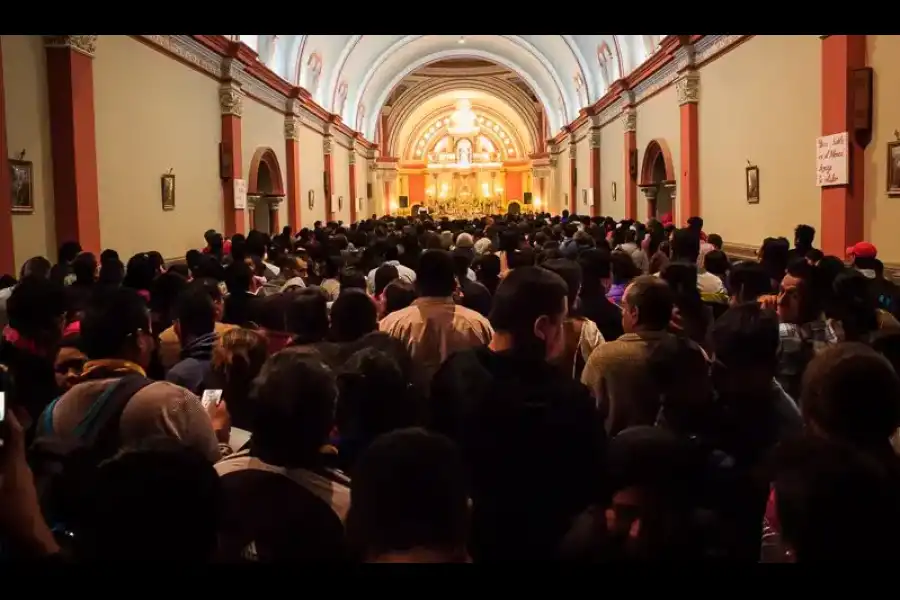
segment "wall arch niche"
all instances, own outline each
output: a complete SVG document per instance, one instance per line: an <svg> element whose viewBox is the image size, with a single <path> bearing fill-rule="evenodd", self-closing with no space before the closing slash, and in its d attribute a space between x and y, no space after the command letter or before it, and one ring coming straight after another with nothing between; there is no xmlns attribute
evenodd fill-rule
<svg viewBox="0 0 900 600"><path fill-rule="evenodd" d="M674 201L676 194L676 177L670 150L665 140L661 139L654 139L649 142L644 154L640 175L639 185L644 194L647 201L647 218L660 218L669 213L674 217Z"/></svg>
<svg viewBox="0 0 900 600"><path fill-rule="evenodd" d="M273 150L267 147L260 147L255 151L250 164L247 189L249 220L250 228L270 234L279 233L280 225L278 214L279 208L285 199L284 180L279 162Z"/></svg>

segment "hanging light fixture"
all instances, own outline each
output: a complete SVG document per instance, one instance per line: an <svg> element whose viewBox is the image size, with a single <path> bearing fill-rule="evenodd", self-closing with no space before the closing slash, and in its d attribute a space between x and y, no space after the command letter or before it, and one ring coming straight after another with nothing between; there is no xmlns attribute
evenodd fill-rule
<svg viewBox="0 0 900 600"><path fill-rule="evenodd" d="M451 135L462 136L474 136L481 130L476 124L476 116L471 109L471 103L468 99L462 98L457 101L455 110L450 117L450 123L448 127L448 131Z"/></svg>
<svg viewBox="0 0 900 600"><path fill-rule="evenodd" d="M458 44L465 44L466 42L465 36L460 36L458 40Z"/></svg>

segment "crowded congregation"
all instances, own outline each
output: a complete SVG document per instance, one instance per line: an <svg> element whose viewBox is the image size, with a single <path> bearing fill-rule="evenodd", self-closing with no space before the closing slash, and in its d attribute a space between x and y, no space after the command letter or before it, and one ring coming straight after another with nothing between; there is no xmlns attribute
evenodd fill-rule
<svg viewBox="0 0 900 600"><path fill-rule="evenodd" d="M4 374L0 532L4 558L72 562L135 560L213 562L345 561L395 563L732 559L769 562L893 558L900 526L900 461L890 441L900 425L900 289L888 279L873 244L861 242L847 249L849 264L816 248L815 228L799 224L794 239L766 238L752 261L733 259L697 216L680 229L666 217L639 222L564 214L491 216L472 219L375 217L348 225L318 222L310 229L229 236L209 229L202 248L187 251L186 261L166 264L159 253L86 252L75 242L62 243L55 261L35 256L3 278L0 356ZM877 528L846 515L869 515Z"/></svg>

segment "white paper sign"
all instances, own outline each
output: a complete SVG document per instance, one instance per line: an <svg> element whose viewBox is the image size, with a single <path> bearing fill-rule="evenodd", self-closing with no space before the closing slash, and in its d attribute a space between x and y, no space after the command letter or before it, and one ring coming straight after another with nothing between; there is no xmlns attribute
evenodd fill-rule
<svg viewBox="0 0 900 600"><path fill-rule="evenodd" d="M817 160L816 167L816 185L820 187L828 186L845 185L849 183L848 173L849 161L849 139L847 131L817 138L816 145Z"/></svg>
<svg viewBox="0 0 900 600"><path fill-rule="evenodd" d="M233 179L234 201L234 209L247 209L247 181L243 179Z"/></svg>

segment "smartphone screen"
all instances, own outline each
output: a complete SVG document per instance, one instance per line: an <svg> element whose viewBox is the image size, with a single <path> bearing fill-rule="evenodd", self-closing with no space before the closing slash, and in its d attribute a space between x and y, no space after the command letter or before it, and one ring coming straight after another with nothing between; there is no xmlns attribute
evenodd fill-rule
<svg viewBox="0 0 900 600"><path fill-rule="evenodd" d="M6 403L6 399L5 392L0 391L0 423L5 422Z"/></svg>
<svg viewBox="0 0 900 600"><path fill-rule="evenodd" d="M204 409L209 410L210 406L214 404L218 406L221 402L223 391L220 389L208 389L205 390L201 399L201 403Z"/></svg>

